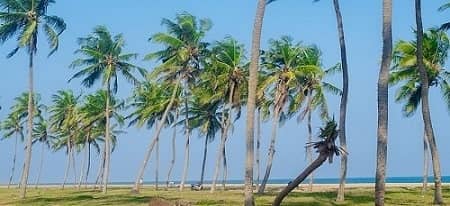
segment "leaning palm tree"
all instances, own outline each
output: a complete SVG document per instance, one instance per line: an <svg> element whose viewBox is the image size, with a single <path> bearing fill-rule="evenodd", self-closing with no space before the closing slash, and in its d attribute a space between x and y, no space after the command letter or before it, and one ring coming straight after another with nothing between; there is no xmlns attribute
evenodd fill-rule
<svg viewBox="0 0 450 206"><path fill-rule="evenodd" d="M28 112L27 133L26 152L21 181L21 190L20 197L25 198L30 166L31 162L32 144L33 137L32 136L33 120L34 116L32 94L34 93L33 80L34 57L37 55L38 31L40 28L46 36L50 47L50 51L49 55L53 54L58 49L59 43L59 37L66 28L65 22L60 18L56 16L47 15L49 5L56 3L55 0L17 0L13 1L9 0L0 0L0 6L1 10L0 15L0 44L5 42L14 36L17 36L17 46L6 56L9 58L16 54L19 49L25 48L29 57L29 75L28 79L29 93Z"/></svg>
<svg viewBox="0 0 450 206"><path fill-rule="evenodd" d="M98 26L94 28L93 33L84 38L80 38L78 42L80 47L76 52L82 55L82 58L75 60L71 65L72 68L77 68L81 69L70 79L79 78L83 78L82 84L87 87L91 87L101 78L103 88L106 92L106 103L105 110L106 116L105 139L105 168L103 176L103 193L107 193L107 186L109 177L111 146L110 130L110 117L109 115L111 107L109 99L111 95L116 93L118 88L118 76L121 75L132 84L137 85L139 82L133 73L136 69L142 76L146 72L141 68L136 66L129 61L136 58L138 54L132 53L123 53L125 42L122 34L120 34L113 36L112 35L105 26Z"/></svg>
<svg viewBox="0 0 450 206"><path fill-rule="evenodd" d="M405 41L401 40L396 43L394 48L393 65L390 75L389 82L392 85L400 85L396 93L395 101L403 104L402 112L405 117L410 117L416 113L421 101L421 92L422 84L420 80L420 75L417 64L416 49L417 41ZM445 32L434 29L429 29L423 36L423 60L428 76L428 83L429 87L439 87L447 105L450 110L450 103L448 94L450 93L449 82L450 84L450 73L444 70L443 67L447 58L450 45L450 41ZM428 176L428 158L429 154L428 147L428 142L425 134L424 136L424 159L423 192L426 189Z"/></svg>
<svg viewBox="0 0 450 206"><path fill-rule="evenodd" d="M378 83L377 89L378 99L377 101L378 109L377 143L377 162L376 166L375 189L375 206L384 206L385 188L386 162L387 158L387 140L388 136L387 132L388 128L388 95L389 73L392 57L392 0L383 0L383 29L382 33L383 41L383 48Z"/></svg>
<svg viewBox="0 0 450 206"><path fill-rule="evenodd" d="M50 123L51 131L57 136L57 140L55 142L52 146L54 150L59 150L65 148L67 155L67 163L62 188L64 188L68 175L71 165L74 172L74 184L76 181L76 174L74 154L77 139L80 134L80 114L78 102L81 96L77 96L70 90L61 90L52 96L52 101L53 105L49 108L50 116Z"/></svg>
<svg viewBox="0 0 450 206"><path fill-rule="evenodd" d="M312 163L310 163L300 175L286 186L277 196L274 201L272 205L277 206L281 205L284 198L302 182L314 171L318 168L327 160L328 160L330 164L333 162L334 155L338 156L342 154L344 157L347 152L335 144L335 141L338 137L337 123L333 120L329 120L322 129L321 127L319 137L322 140L315 142L309 142L306 147L313 147L319 155Z"/></svg>
<svg viewBox="0 0 450 206"><path fill-rule="evenodd" d="M178 89L172 89L180 86L178 85L169 85L171 84L159 85L148 80L135 89L132 101L130 105L135 110L126 118L131 120L129 125L135 125L139 128L146 126L151 129L156 123L156 128L154 132L153 138L147 149L143 164L140 169L135 182L133 189L134 192L139 192L140 187L148 162L155 147L159 145L159 134L164 126L169 126L175 121L173 113L169 112L179 104L179 100L177 98L179 94ZM155 182L158 182L158 163L157 165ZM158 151L156 156L159 156Z"/></svg>
<svg viewBox="0 0 450 206"><path fill-rule="evenodd" d="M416 52L417 62L417 67L419 71L420 75L419 74L421 85L422 85L420 93L421 95L422 115L424 124L424 128L425 132L430 148L432 160L433 169L435 186L434 197L434 204L439 205L445 204L444 203L442 195L441 180L441 169L439 155L432 124L429 102L429 86L430 80L429 75L424 62L424 53L423 28L422 21L421 0L415 0L415 8L417 31L417 48Z"/></svg>
<svg viewBox="0 0 450 206"><path fill-rule="evenodd" d="M164 45L164 49L147 55L145 59L150 60L156 59L163 62L152 72L151 77L168 84L176 85L173 90L173 94L177 92L182 83L183 87L182 92L185 110L189 110L189 96L190 88L196 80L201 70L202 62L207 52L206 48L208 44L203 42L206 32L210 30L212 24L209 19L198 19L194 16L188 13L180 13L175 17L174 21L169 19L163 18L162 23L167 29L167 33L156 33L149 39L153 42ZM185 121L185 130L186 139L185 152L185 156L182 179L179 190L183 190L187 175L189 163L189 145L190 140L189 121ZM171 109L172 105L168 104L167 112ZM164 118L160 121L165 122ZM158 132L155 136L159 136Z"/></svg>
<svg viewBox="0 0 450 206"><path fill-rule="evenodd" d="M35 125L35 127L33 130L33 137L34 135L33 144L40 142L41 146L41 151L40 164L38 172L38 175L36 180L35 187L36 189L38 186L40 181L41 173L43 166L45 149L47 148L51 148L51 144L56 138L55 136L50 133L50 125L49 125L47 120L41 115L38 116L38 121Z"/></svg>

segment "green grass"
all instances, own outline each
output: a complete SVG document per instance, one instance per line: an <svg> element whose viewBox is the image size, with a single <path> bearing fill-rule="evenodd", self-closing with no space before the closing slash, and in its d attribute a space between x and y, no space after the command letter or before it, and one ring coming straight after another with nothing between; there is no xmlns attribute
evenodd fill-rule
<svg viewBox="0 0 450 206"><path fill-rule="evenodd" d="M8 189L2 188L0 191L0 205L46 205L78 205L82 206L99 205L148 205L152 198L159 198L167 200L173 203L181 203L184 205L242 205L243 194L240 190L225 191L227 192L219 191L213 194L208 191L193 191L179 192L174 189L167 191L155 191L149 188L144 188L139 195L130 194L130 188L111 188L106 196L99 191L86 189L79 191L70 187L63 190L56 188L28 189L27 199L21 201L18 197L19 189ZM335 203L336 192L295 192L290 194L283 203L283 205L290 206L302 205L315 206L356 205L373 205L373 190L369 188L356 188L347 190L346 201L342 203ZM433 198L433 192L431 189L424 195L421 194L420 188L414 188L402 187L400 188L389 188L386 197L386 201L387 205L431 205ZM270 205L276 194L275 192L270 192L264 195L256 195L256 199L257 205L265 206ZM450 188L446 187L443 190L444 200L450 204Z"/></svg>

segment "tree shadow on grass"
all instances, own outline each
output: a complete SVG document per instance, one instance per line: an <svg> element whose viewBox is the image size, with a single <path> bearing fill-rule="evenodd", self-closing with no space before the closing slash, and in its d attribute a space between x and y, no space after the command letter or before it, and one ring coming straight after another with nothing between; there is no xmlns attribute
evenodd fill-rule
<svg viewBox="0 0 450 206"><path fill-rule="evenodd" d="M103 196L95 197L92 195L87 195L85 194L75 195L72 194L68 196L48 197L39 197L29 198L25 200L19 202L20 204L27 205L64 205L68 204L73 205L82 205L85 203L87 203L83 205L128 205L143 204L148 203L151 198L142 196L117 195L107 196Z"/></svg>

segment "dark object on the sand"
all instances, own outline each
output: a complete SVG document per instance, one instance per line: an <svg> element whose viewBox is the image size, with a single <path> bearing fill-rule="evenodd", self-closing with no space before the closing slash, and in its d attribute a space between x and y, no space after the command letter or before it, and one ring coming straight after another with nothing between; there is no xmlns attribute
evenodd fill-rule
<svg viewBox="0 0 450 206"><path fill-rule="evenodd" d="M150 206L172 206L175 204L168 203L170 202L164 200L160 198L154 198L150 200L149 205Z"/></svg>
<svg viewBox="0 0 450 206"><path fill-rule="evenodd" d="M191 184L191 190L198 191L202 190L203 188L204 187L200 184L199 183L195 184Z"/></svg>

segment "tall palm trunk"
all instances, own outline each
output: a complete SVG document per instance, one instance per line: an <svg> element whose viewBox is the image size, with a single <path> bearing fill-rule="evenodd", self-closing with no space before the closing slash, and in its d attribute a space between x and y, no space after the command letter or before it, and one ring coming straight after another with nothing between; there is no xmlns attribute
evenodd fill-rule
<svg viewBox="0 0 450 206"><path fill-rule="evenodd" d="M100 186L102 178L105 165L105 154L106 156L105 151L106 151L105 149L106 145L104 143L103 148L103 150L101 160L101 164L100 162L99 167L96 180L94 185L94 189L96 189L99 184Z"/></svg>
<svg viewBox="0 0 450 206"><path fill-rule="evenodd" d="M200 185L202 186L204 181L204 177L206 164L207 155L208 143L208 137L205 137L204 148L202 164L201 175L200 181Z"/></svg>
<svg viewBox="0 0 450 206"><path fill-rule="evenodd" d="M252 36L251 59L249 71L249 76L247 105L246 136L246 154L245 173L244 206L254 206L255 204L253 194L253 177L254 155L254 119L256 104L256 93L258 81L258 72L259 62L260 48L262 28L266 4L266 0L258 0L255 17Z"/></svg>
<svg viewBox="0 0 450 206"><path fill-rule="evenodd" d="M264 193L267 182L270 176L273 160L273 159L275 152L275 146L277 134L277 131L279 123L279 114L280 112L278 108L275 108L272 125L272 131L271 138L268 155L267 164L264 177L258 191L260 194Z"/></svg>
<svg viewBox="0 0 450 206"><path fill-rule="evenodd" d="M159 137L157 137L156 140L156 154L155 171L155 190L158 190L159 188L159 159L160 161L159 155L159 151L160 153L159 148ZM163 122L160 123L163 124Z"/></svg>
<svg viewBox="0 0 450 206"><path fill-rule="evenodd" d="M221 125L222 123L221 140L217 153L217 157L215 166L215 170L213 178L213 180L211 188L211 192L214 192L216 188L216 183L218 179L220 168L220 163L223 158L224 166L224 182L225 180L226 166L225 147L227 139L229 126L230 126L232 117L231 113L233 101L234 92L233 89L235 84L233 82L230 88L232 88L230 92L229 91L228 101L228 105L226 110L228 111L228 117L225 118L225 111L222 112L222 120Z"/></svg>
<svg viewBox="0 0 450 206"><path fill-rule="evenodd" d="M73 173L74 177L73 175L74 178L73 183L74 187L76 187L77 177L76 169L75 165L76 166L75 156L74 147L73 149L74 145L71 145L72 149L71 158Z"/></svg>
<svg viewBox="0 0 450 206"><path fill-rule="evenodd" d="M392 58L392 0L383 0L383 46L382 59L378 82L378 115L377 138L377 159L375 183L375 206L383 206L385 197L385 180L386 170L387 150L388 128L388 88L389 70Z"/></svg>
<svg viewBox="0 0 450 206"><path fill-rule="evenodd" d="M40 181L41 173L43 165L44 157L45 148L45 144L43 143L42 142L41 149L40 165L39 167L37 179L35 184L35 188L37 189Z"/></svg>
<svg viewBox="0 0 450 206"><path fill-rule="evenodd" d="M419 69L422 88L421 89L422 109L422 113L425 129L426 135L430 148L432 160L434 177L435 186L434 199L434 204L441 205L443 204L441 184L441 176L439 155L432 124L429 103L429 81L428 76L423 60L423 31L421 11L421 0L415 0L416 19L417 29L417 49L416 53L417 57L417 65Z"/></svg>
<svg viewBox="0 0 450 206"><path fill-rule="evenodd" d="M170 99L169 103L165 109L165 110L161 119L157 125L155 132L153 135L153 139L151 143L148 147L146 153L144 157L144 161L143 162L136 178L134 186L132 190L133 192L138 193L140 189L140 182L143 178L149 159L150 161L151 154L157 141L159 138L160 133L166 121L168 114L170 110L173 106L180 83L180 80L177 80L175 87L172 93L171 99Z"/></svg>
<svg viewBox="0 0 450 206"><path fill-rule="evenodd" d="M339 121L339 135L340 147L345 151L347 151L346 134L346 120L349 82L348 71L347 57L346 50L346 45L344 31L343 22L339 4L339 0L333 0L334 7L336 15L338 33L339 37L340 49L341 57L341 61L343 73L342 79L343 83L343 91L340 104ZM345 187L347 172L347 155L343 155L341 158L340 169L340 180L338 192L336 201L345 201Z"/></svg>
<svg viewBox="0 0 450 206"><path fill-rule="evenodd" d="M256 135L257 139L256 144L256 166L256 183L259 190L260 182L260 173L261 169L260 162L260 155L261 137L261 111L259 108L257 111L257 118L256 116L257 122Z"/></svg>
<svg viewBox="0 0 450 206"><path fill-rule="evenodd" d="M89 145L88 147L89 141L89 135L90 134L86 135L85 146L85 150L84 157L82 162L82 166L80 172L80 176L78 184L78 190L82 189L81 188L81 186L85 172L86 168L86 164L88 156L88 149Z"/></svg>
<svg viewBox="0 0 450 206"><path fill-rule="evenodd" d="M309 165L303 172L286 187L278 194L273 203L272 206L280 206L284 198L302 182L313 172L318 168L325 162L328 157L329 154L326 152L321 152L319 156L312 162Z"/></svg>
<svg viewBox="0 0 450 206"><path fill-rule="evenodd" d="M308 140L308 144L312 142L312 99L312 90L309 90L308 97L307 119ZM311 147L307 147L306 149L307 151L307 159L309 164L312 164L313 160L313 152ZM309 185L308 189L311 193L312 192L313 186L313 178L314 174L312 171L309 176Z"/></svg>
<svg viewBox="0 0 450 206"><path fill-rule="evenodd" d="M88 180L90 169L91 156L90 152L91 154L90 147L91 143L89 141L88 144L88 157L87 168L85 178L85 187L86 189L88 184Z"/></svg>
<svg viewBox="0 0 450 206"><path fill-rule="evenodd" d="M12 165L11 172L8 184L8 189L9 189L12 182L12 181L14 174L16 162L17 152L18 138L18 134L16 134L15 137L15 141L14 152Z"/></svg>
<svg viewBox="0 0 450 206"><path fill-rule="evenodd" d="M183 191L187 176L188 172L189 162L189 157L190 153L189 149L190 143L190 131L188 117L188 103L187 94L185 94L185 131L186 139L185 150L185 154L183 170L182 179L181 181L179 190L182 191Z"/></svg>
<svg viewBox="0 0 450 206"><path fill-rule="evenodd" d="M107 194L107 186L109 177L110 161L111 150L110 148L111 146L110 129L110 83L109 78L106 83L106 101L105 116L106 120L105 133L105 162L103 174L103 185L102 190L103 194Z"/></svg>
<svg viewBox="0 0 450 206"><path fill-rule="evenodd" d="M222 183L223 191L226 191L226 185L228 172L226 153L226 145L223 149L222 153L223 159L223 178Z"/></svg>
<svg viewBox="0 0 450 206"><path fill-rule="evenodd" d="M166 186L167 191L169 187L169 184L172 172L175 164L176 156L176 136L177 134L176 125L175 123L173 127L172 142L172 159L170 163L169 169L167 175ZM178 120L178 109L176 112L175 122L179 121Z"/></svg>
<svg viewBox="0 0 450 206"><path fill-rule="evenodd" d="M426 133L424 133L423 140L424 151L423 156L424 154L423 163L423 176L422 189L422 193L423 195L426 191L428 186L429 166L429 150L428 145L429 145L427 140Z"/></svg>
<svg viewBox="0 0 450 206"><path fill-rule="evenodd" d="M67 162L65 172L64 179L62 185L62 189L64 189L65 185L65 184L67 181L68 175L70 170L71 158L71 151L70 140L70 136L67 141Z"/></svg>
<svg viewBox="0 0 450 206"><path fill-rule="evenodd" d="M34 65L33 60L35 53L35 47L33 46L35 41L31 41L30 45L29 66L29 82L28 105L28 114L27 131L26 152L25 156L23 172L22 172L20 197L22 199L24 199L26 195L27 184L28 180L32 154L32 141L33 139L32 134L33 126L34 112L34 108L33 103L34 105L33 96L34 92L33 73L33 67Z"/></svg>

